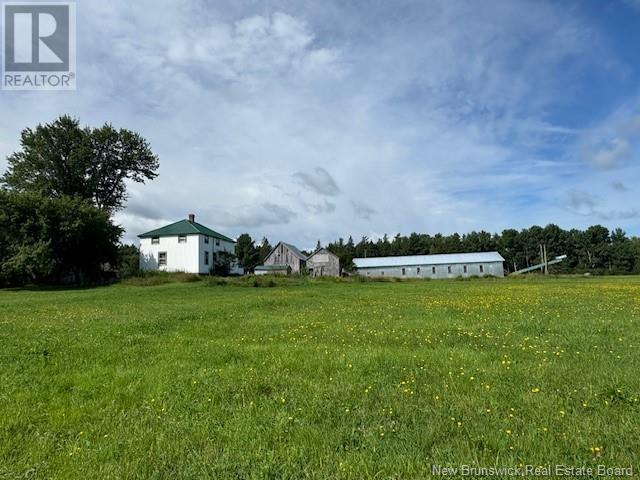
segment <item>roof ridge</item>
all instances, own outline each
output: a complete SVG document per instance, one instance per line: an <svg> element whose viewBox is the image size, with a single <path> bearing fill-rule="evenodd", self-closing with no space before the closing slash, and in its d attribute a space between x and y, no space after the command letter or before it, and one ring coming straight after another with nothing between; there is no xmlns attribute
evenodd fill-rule
<svg viewBox="0 0 640 480"><path fill-rule="evenodd" d="M137 236L142 236L151 234L163 229L171 227L184 221L186 220L182 219L172 223L150 230L139 235Z"/></svg>
<svg viewBox="0 0 640 480"><path fill-rule="evenodd" d="M433 256L456 255L473 255L477 254L500 253L496 250L489 250L491 251L473 252L464 252L442 253L415 254L401 255L390 255L367 257L354 257L357 258L386 258L409 257L414 257Z"/></svg>
<svg viewBox="0 0 640 480"><path fill-rule="evenodd" d="M199 234L213 237L225 241L235 243L235 240L197 222L191 222L187 219L182 219L177 221L138 235L139 238L144 238L156 236L169 236L193 234Z"/></svg>
<svg viewBox="0 0 640 480"><path fill-rule="evenodd" d="M400 255L381 257L376 257L354 258L353 260L358 268L365 268L374 266L389 266L426 265L456 263L475 263L505 261L504 257L496 250L485 252L466 252L433 254L411 255Z"/></svg>
<svg viewBox="0 0 640 480"><path fill-rule="evenodd" d="M198 233L200 233L198 228L195 225L198 223L194 221L196 220L192 221L194 222L187 220L183 220L185 221Z"/></svg>

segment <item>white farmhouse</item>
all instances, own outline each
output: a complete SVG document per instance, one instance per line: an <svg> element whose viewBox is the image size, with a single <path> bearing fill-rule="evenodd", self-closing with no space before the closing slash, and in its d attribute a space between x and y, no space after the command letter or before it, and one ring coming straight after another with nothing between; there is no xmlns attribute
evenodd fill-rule
<svg viewBox="0 0 640 480"><path fill-rule="evenodd" d="M218 255L222 252L235 253L235 241L195 221L195 215L191 214L187 218L160 228L138 235L140 242L140 269L147 270L176 271L203 274L208 274L213 266ZM231 273L241 274L242 270L233 264Z"/></svg>

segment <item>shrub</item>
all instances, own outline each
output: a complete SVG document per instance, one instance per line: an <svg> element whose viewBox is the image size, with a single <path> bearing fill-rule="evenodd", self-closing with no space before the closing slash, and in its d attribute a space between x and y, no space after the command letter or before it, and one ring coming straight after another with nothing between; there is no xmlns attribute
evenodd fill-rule
<svg viewBox="0 0 640 480"><path fill-rule="evenodd" d="M50 198L33 193L22 193L0 190L0 285L23 285L29 283L83 283L100 281L105 278L109 266L115 265L117 260L117 242L122 232L121 228L112 223L107 213L82 200L68 197Z"/></svg>
<svg viewBox="0 0 640 480"><path fill-rule="evenodd" d="M139 250L135 245L131 244L132 245L121 245L118 247L117 270L117 274L120 279L133 277L140 274L140 254Z"/></svg>

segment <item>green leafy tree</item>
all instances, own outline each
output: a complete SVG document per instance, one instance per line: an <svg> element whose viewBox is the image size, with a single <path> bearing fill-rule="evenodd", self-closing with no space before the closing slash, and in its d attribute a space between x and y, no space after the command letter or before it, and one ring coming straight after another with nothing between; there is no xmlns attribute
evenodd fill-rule
<svg viewBox="0 0 640 480"><path fill-rule="evenodd" d="M252 273L260 261L260 249L255 246L255 242L247 232L239 236L236 241L236 246L235 250L239 265L244 269L246 273Z"/></svg>
<svg viewBox="0 0 640 480"><path fill-rule="evenodd" d="M236 261L236 257L232 252L221 251L216 253L213 264L211 269L211 273L215 275L224 276L228 276L230 273L232 264Z"/></svg>
<svg viewBox="0 0 640 480"><path fill-rule="evenodd" d="M107 213L80 199L67 197L48 198L36 193L23 193L0 190L0 283L7 285L22 285L28 283L64 283L97 281L104 277L106 267L117 264L117 241L123 231L112 223Z"/></svg>
<svg viewBox="0 0 640 480"><path fill-rule="evenodd" d="M640 237L633 237L631 240L631 249L633 253L634 257L634 264L633 273L640 273Z"/></svg>
<svg viewBox="0 0 640 480"><path fill-rule="evenodd" d="M137 246L132 244L130 245L121 245L118 247L117 268L119 278L128 278L137 275L140 270L140 252Z"/></svg>
<svg viewBox="0 0 640 480"><path fill-rule="evenodd" d="M609 257L610 261L610 269L618 273L630 273L634 271L636 259L632 241L628 238L623 230L618 228L611 232L610 238L611 240L611 249Z"/></svg>
<svg viewBox="0 0 640 480"><path fill-rule="evenodd" d="M9 189L20 192L36 192L46 197L57 198L65 196L84 199L110 214L121 208L126 200L126 180L143 183L156 177L159 164L157 156L153 154L147 141L138 134L124 129L117 130L108 123L99 128L81 127L78 120L67 116L63 116L52 122L38 126L34 129L26 128L21 133L21 149L8 157L8 169L0 181Z"/></svg>

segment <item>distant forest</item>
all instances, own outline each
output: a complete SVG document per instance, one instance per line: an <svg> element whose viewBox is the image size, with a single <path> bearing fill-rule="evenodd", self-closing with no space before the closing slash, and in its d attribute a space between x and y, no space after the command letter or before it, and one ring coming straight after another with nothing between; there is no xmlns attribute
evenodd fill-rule
<svg viewBox="0 0 640 480"><path fill-rule="evenodd" d="M520 231L513 229L504 230L501 234L492 234L485 231L473 232L462 235L455 233L451 235L413 233L407 236L397 235L391 239L386 235L380 239L373 241L366 237L355 243L351 236L346 241L342 238L326 246L329 250L339 256L342 267L351 271L353 258L368 257L497 251L506 259L505 268L510 272L540 263L540 244L546 244L548 261L560 255L567 255L568 259L550 268L552 272L563 273L626 274L640 273L640 238L627 236L622 229L611 230L599 225L592 226L583 231L578 229L564 230L553 223L545 227L535 226Z"/></svg>

